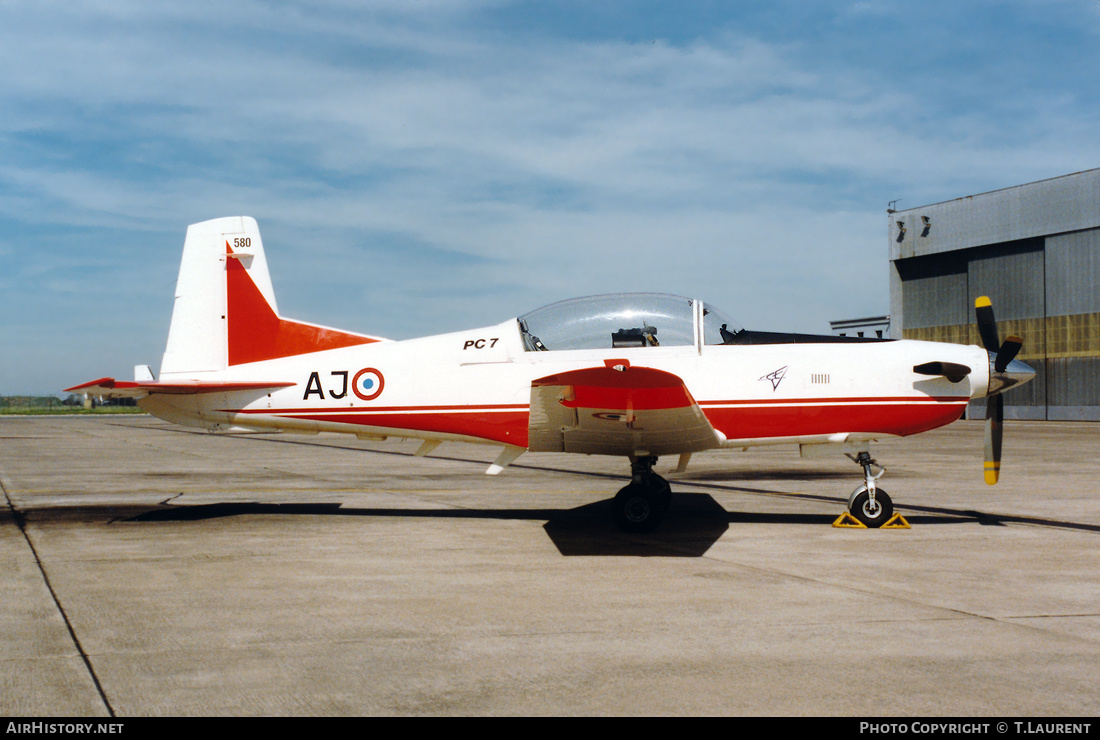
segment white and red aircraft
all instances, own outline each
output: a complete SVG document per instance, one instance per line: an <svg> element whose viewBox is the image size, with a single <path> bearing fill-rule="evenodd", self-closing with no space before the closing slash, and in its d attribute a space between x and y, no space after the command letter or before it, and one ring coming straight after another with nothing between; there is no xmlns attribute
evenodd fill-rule
<svg viewBox="0 0 1100 740"><path fill-rule="evenodd" d="M849 513L869 527L882 526L894 513L890 497L875 483L882 470L869 456L871 441L915 434L958 420L970 398L987 397L986 482L996 483L999 469L1003 391L1033 378L1034 370L1014 359L1022 344L1015 336L1000 345L989 299L977 300L977 317L984 348L941 343L767 333L741 329L719 311L697 300L662 294L615 294L561 301L491 327L396 342L284 318L278 311L257 224L251 217L229 217L193 224L187 231L168 340L158 380L147 366L137 366L134 382L103 378L67 390L95 396L135 397L146 411L168 421L214 430L244 429L350 433L366 438L418 438L424 440L417 454L425 454L444 440L476 441L503 446L487 473L496 475L526 450L624 456L630 459L633 480L613 499L616 523L626 531L649 531L659 524L672 498L668 483L652 470L658 456L679 455L680 471L693 453L713 449L794 443L806 455L822 449L844 452L864 468L864 482L849 498Z"/></svg>

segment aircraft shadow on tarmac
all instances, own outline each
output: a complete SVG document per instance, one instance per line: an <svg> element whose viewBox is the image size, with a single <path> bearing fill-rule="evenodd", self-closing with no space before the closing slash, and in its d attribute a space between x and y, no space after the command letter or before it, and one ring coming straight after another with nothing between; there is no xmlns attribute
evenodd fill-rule
<svg viewBox="0 0 1100 740"><path fill-rule="evenodd" d="M851 481L856 477L849 471L838 471L816 469L801 470L779 469L728 470L692 471L685 475L670 477L670 481L701 482L731 482L744 481L756 483L766 480L801 481L827 481L836 480Z"/></svg>
<svg viewBox="0 0 1100 740"><path fill-rule="evenodd" d="M672 506L660 530L646 534L624 534L613 526L610 514L611 500L607 499L571 509L441 509L357 508L343 507L338 503L282 503L230 502L187 506L167 505L135 515L114 519L129 522L167 521L196 521L243 515L271 514L456 519L545 520L544 531L563 556L702 557L733 524L811 524L823 527L831 525L844 506L839 501L827 500L838 510L832 513L758 512L728 512L707 493L674 493ZM904 514L911 525L917 526L977 523L984 526L1005 526L1011 524L1025 524L1100 533L1100 527L1093 525L934 507L906 507ZM822 497L787 494L788 497L826 501Z"/></svg>
<svg viewBox="0 0 1100 740"><path fill-rule="evenodd" d="M218 503L187 506L170 505L123 518L126 522L175 521L196 521L243 515L269 514L358 516L371 517L435 518L522 520L545 520L544 529L562 555L700 557L728 530L730 518L726 511L708 494L675 494L673 507L659 531L646 534L625 534L618 531L611 522L609 499L571 509L401 509L343 507L338 503L295 503L273 504L249 502Z"/></svg>
<svg viewBox="0 0 1100 740"><path fill-rule="evenodd" d="M802 524L828 528L844 508L842 500L806 494L783 494L784 498L804 499L823 504L821 513L745 511L726 511L708 493L675 493L673 505L659 531L646 534L623 534L611 523L610 498L571 509L449 509L359 508L344 507L339 503L288 503L230 502L194 505L163 504L157 507L104 505L12 509L0 512L0 523L13 522L22 530L30 520L38 523L83 521L90 525L98 523L189 522L252 515L375 517L414 519L470 519L543 521L543 529L563 556L702 557L732 526L753 524L778 525ZM932 525L977 525L998 527L1022 525L1100 534L1100 525L1085 523L927 506L906 506L902 513L914 528ZM876 530L847 530L858 537ZM891 531L890 536L905 534Z"/></svg>

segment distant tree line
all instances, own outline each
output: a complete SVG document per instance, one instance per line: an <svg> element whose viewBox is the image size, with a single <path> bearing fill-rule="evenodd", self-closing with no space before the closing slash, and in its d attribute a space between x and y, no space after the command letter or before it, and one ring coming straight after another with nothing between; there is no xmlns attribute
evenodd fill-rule
<svg viewBox="0 0 1100 740"><path fill-rule="evenodd" d="M0 409L44 409L70 407L82 407L85 401L82 394L70 394L63 399L53 395L35 396L20 395L16 396L0 396ZM95 405L107 407L113 406L124 407L132 407L137 405L134 398L120 398L118 399L110 399L96 400Z"/></svg>
<svg viewBox="0 0 1100 740"><path fill-rule="evenodd" d="M65 404L65 401L55 396L0 396L0 408L45 408L58 407Z"/></svg>

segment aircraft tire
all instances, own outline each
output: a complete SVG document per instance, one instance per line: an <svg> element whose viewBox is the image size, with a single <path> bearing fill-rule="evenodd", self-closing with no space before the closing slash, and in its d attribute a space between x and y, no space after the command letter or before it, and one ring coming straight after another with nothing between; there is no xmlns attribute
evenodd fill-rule
<svg viewBox="0 0 1100 740"><path fill-rule="evenodd" d="M632 482L619 491L613 501L613 517L616 525L621 531L629 533L644 533L651 532L661 523L667 510L671 496L671 492L667 484L661 478L662 485L648 485Z"/></svg>
<svg viewBox="0 0 1100 740"><path fill-rule="evenodd" d="M652 474L649 479L649 486L653 489L660 507L660 513L662 518L671 506L672 493L671 488L667 481L662 477L656 474Z"/></svg>
<svg viewBox="0 0 1100 740"><path fill-rule="evenodd" d="M864 487L853 497L849 506L849 511L852 516L869 528L879 528L893 516L893 507L892 500L884 489L876 488L875 500L877 511L870 511L870 496Z"/></svg>

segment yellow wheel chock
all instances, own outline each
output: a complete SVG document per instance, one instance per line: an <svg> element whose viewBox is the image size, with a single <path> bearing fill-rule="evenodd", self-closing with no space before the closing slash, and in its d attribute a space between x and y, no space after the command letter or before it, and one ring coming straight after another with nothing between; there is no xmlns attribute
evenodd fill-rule
<svg viewBox="0 0 1100 740"><path fill-rule="evenodd" d="M868 529L865 525L846 511L842 514L833 522L832 526L836 528L857 528ZM911 527L905 518L900 513L896 513L879 528L884 529L910 529Z"/></svg>

